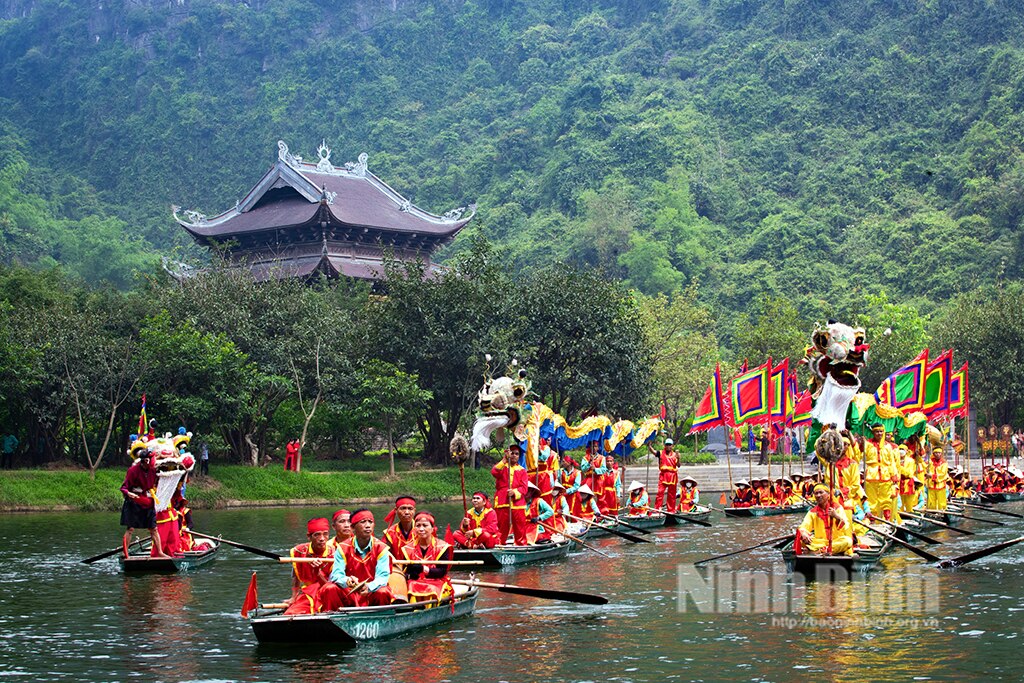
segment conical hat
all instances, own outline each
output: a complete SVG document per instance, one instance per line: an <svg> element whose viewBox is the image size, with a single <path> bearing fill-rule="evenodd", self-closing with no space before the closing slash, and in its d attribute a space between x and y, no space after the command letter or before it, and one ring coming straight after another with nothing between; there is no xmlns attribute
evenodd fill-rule
<svg viewBox="0 0 1024 683"><path fill-rule="evenodd" d="M593 490L586 484L582 484L576 491L581 495L594 495Z"/></svg>
<svg viewBox="0 0 1024 683"><path fill-rule="evenodd" d="M630 484L628 488L628 492L632 492L635 490L644 489L645 485L638 481L634 480Z"/></svg>

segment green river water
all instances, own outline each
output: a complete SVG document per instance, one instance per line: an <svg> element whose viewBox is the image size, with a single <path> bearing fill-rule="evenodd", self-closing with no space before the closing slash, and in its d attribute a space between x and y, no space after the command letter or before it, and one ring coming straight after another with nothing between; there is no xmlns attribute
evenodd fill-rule
<svg viewBox="0 0 1024 683"><path fill-rule="evenodd" d="M239 611L251 571L258 570L260 600L283 600L289 590L288 568L226 546L213 564L187 575L123 576L114 558L83 566L78 560L115 546L120 539L116 513L53 514L0 516L0 681L416 681L739 681L1024 680L1024 584L1019 570L1024 543L956 571L937 571L903 550L892 551L867 581L803 584L787 576L778 551L764 548L715 565L701 575L688 568L694 560L788 532L801 518L790 516L737 521L713 515L714 528L684 526L657 531L658 545L630 544L614 537L594 541L611 559L585 551L573 553L565 561L487 573L482 578L530 586L601 593L611 600L605 607L542 601L482 589L475 614L446 626L348 648L300 645L260 647ZM279 552L304 539L305 520L332 510L289 508L194 512L197 529ZM945 544L928 548L946 558L1023 534L1024 520L1001 517L1008 527L965 523L977 536L935 533ZM441 524L458 521L462 507L432 504ZM1024 513L1024 504L1014 503L1001 508Z"/></svg>

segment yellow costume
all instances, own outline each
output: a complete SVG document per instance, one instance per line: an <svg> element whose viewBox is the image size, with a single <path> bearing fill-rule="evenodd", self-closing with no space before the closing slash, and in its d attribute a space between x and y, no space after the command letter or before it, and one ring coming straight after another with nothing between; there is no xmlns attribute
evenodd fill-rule
<svg viewBox="0 0 1024 683"><path fill-rule="evenodd" d="M895 508L895 501L896 491L893 483L898 480L899 473L897 465L895 449L883 437L879 440L866 441L864 448L865 474L865 488L870 507L881 516L899 524L899 518Z"/></svg>
<svg viewBox="0 0 1024 683"><path fill-rule="evenodd" d="M939 460L931 459L928 463L928 467L925 480L928 488L928 497L927 508L933 510L946 510L947 504L948 464L945 460Z"/></svg>
<svg viewBox="0 0 1024 683"><path fill-rule="evenodd" d="M805 552L816 553L828 548L828 536L831 532L832 555L852 554L852 544L851 525L847 522L840 521L817 505L808 511L799 528L812 535L812 540L805 548ZM836 510L845 517L845 511L833 502L832 509Z"/></svg>

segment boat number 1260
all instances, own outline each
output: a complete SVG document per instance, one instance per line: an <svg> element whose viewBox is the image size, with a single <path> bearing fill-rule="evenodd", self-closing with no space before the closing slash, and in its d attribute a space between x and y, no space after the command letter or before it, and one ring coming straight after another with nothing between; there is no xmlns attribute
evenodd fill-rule
<svg viewBox="0 0 1024 683"><path fill-rule="evenodd" d="M373 639L378 637L380 632L380 624L371 622L362 622L354 624L354 636L358 639Z"/></svg>

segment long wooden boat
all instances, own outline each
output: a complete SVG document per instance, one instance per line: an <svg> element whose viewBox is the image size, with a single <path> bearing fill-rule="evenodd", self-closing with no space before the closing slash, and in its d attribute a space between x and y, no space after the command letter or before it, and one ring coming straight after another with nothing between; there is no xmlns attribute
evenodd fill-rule
<svg viewBox="0 0 1024 683"><path fill-rule="evenodd" d="M923 511L915 511L915 513L920 515L928 520L934 520L948 526L958 527L963 523L963 518L954 515L950 515L943 513ZM931 524L925 520L916 520L921 527L914 529L922 532L935 531L939 530L943 528L935 524Z"/></svg>
<svg viewBox="0 0 1024 683"><path fill-rule="evenodd" d="M982 500L993 503L1017 501L1024 500L1024 492L994 492L984 493L984 492L980 494Z"/></svg>
<svg viewBox="0 0 1024 683"><path fill-rule="evenodd" d="M119 563L124 573L174 573L190 571L204 566L214 561L219 551L220 545L216 544L212 548L201 551L187 551L171 558L151 558L148 550L137 551L130 553L128 557L119 556Z"/></svg>
<svg viewBox="0 0 1024 683"><path fill-rule="evenodd" d="M804 504L785 506L762 506L740 507L727 507L723 509L726 516L737 517L756 517L803 513L810 508L810 504Z"/></svg>
<svg viewBox="0 0 1024 683"><path fill-rule="evenodd" d="M562 558L567 555L574 542L564 538L557 541L524 546L508 545L498 545L491 549L455 549L453 560L476 560L484 562L484 567L494 567L515 566L545 560Z"/></svg>
<svg viewBox="0 0 1024 683"><path fill-rule="evenodd" d="M878 564L881 558L891 547L891 539L877 539L872 536L865 536L860 541L872 547L868 548L859 548L851 555L836 555L796 554L791 543L780 550L789 572L800 574L809 580L846 580L868 572Z"/></svg>
<svg viewBox="0 0 1024 683"><path fill-rule="evenodd" d="M618 518L634 527L642 529L653 529L662 527L669 524L668 518L664 515L642 515L634 516L621 514ZM585 533L586 538L602 537L612 535L608 528L623 532L635 534L636 530L622 524L614 523L595 523L588 528Z"/></svg>
<svg viewBox="0 0 1024 683"><path fill-rule="evenodd" d="M440 601L396 604L386 606L351 608L317 614L286 616L277 609L269 614L256 611L249 621L259 643L330 643L351 645L363 641L395 637L411 631L441 624L474 613L479 588L454 585L454 596Z"/></svg>
<svg viewBox="0 0 1024 683"><path fill-rule="evenodd" d="M687 525L685 521L681 521L675 518L686 518L705 522L709 520L712 509L709 507L697 504L692 511L686 512L679 512L673 513L674 517L666 517L665 526Z"/></svg>

